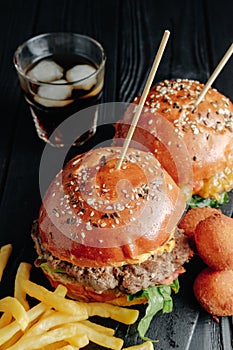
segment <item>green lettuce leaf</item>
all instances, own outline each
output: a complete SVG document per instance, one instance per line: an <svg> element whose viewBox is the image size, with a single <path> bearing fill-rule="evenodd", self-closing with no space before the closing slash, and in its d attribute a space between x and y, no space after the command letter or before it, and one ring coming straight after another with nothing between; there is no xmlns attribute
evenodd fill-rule
<svg viewBox="0 0 233 350"><path fill-rule="evenodd" d="M47 262L43 263L40 265L40 267L48 272L55 273L61 273L66 274L66 272L60 268L53 269L49 267Z"/></svg>
<svg viewBox="0 0 233 350"><path fill-rule="evenodd" d="M225 192L221 194L219 199L213 198L202 198L201 196L197 195L193 195L189 202L188 203L189 208L196 208L209 207L216 208L228 202L229 198L229 196L227 192Z"/></svg>
<svg viewBox="0 0 233 350"><path fill-rule="evenodd" d="M128 299L132 301L136 298L145 297L148 299L148 304L145 313L144 317L139 321L138 327L138 331L141 338L146 341L148 340L155 341L145 337L147 331L154 316L160 311L164 313L168 313L172 311L173 307L173 302L171 296L171 292L173 291L178 294L179 288L179 282L177 278L171 285L162 285L158 286L150 287L134 295L128 295Z"/></svg>

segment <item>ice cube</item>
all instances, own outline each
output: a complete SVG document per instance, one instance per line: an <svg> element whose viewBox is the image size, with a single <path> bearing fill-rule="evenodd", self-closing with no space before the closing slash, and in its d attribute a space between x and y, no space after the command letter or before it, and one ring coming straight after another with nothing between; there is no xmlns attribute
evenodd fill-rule
<svg viewBox="0 0 233 350"><path fill-rule="evenodd" d="M84 98L82 99L88 98L93 96L97 96L95 95L99 94L103 87L103 80L101 83L96 86L98 87L96 87L89 93L79 98Z"/></svg>
<svg viewBox="0 0 233 350"><path fill-rule="evenodd" d="M52 81L61 79L63 75L63 68L53 61L46 60L42 60L44 61L41 61L28 72L27 75L32 79L42 82L52 82Z"/></svg>
<svg viewBox="0 0 233 350"><path fill-rule="evenodd" d="M78 81L84 79L86 79L74 85L74 88L78 89L89 90L95 83L96 85L96 76L92 76L88 79L89 76L96 72L96 69L92 66L84 64L85 65L77 65L67 71L66 75L66 79L70 82L73 82Z"/></svg>
<svg viewBox="0 0 233 350"><path fill-rule="evenodd" d="M72 93L72 87L67 85L56 85L59 84L63 84L68 82L62 78L61 80L57 80L50 83L52 85L44 85L40 86L38 90L38 95L34 96L35 101L46 107L61 107L66 105L72 102L74 100L65 100L70 97Z"/></svg>

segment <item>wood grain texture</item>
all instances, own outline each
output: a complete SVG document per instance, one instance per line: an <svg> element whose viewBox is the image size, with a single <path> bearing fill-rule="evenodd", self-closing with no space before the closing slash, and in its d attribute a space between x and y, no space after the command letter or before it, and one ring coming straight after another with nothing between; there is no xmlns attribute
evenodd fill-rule
<svg viewBox="0 0 233 350"><path fill-rule="evenodd" d="M15 1L10 0L1 3L1 11L0 15L1 19L0 26L0 50L1 54L0 59L0 73L1 91L0 95L1 115L1 126L0 149L0 200L4 187L4 185L11 156L12 147L16 131L16 122L19 117L18 110L23 101L21 92L19 88L19 84L13 64L13 56L16 49L19 44L31 35L34 20L34 16L36 9L36 1L31 3L28 9L28 19L26 23L25 20L24 15L26 11L22 1L15 2Z"/></svg>
<svg viewBox="0 0 233 350"><path fill-rule="evenodd" d="M37 136L29 110L23 98L12 62L13 53L18 45L33 35L51 31L72 31L92 36L102 43L107 54L106 73L103 97L104 102L119 101L132 102L135 96L142 91L157 49L165 29L170 29L171 35L158 71L155 78L155 82L168 78L184 78L195 79L205 82L228 47L233 40L232 20L233 2L226 0L219 1L203 0L156 1L152 0L36 0L7 0L0 3L0 97L1 108L0 167L0 245L13 242L14 250L0 286L0 297L8 295L13 289L14 276L19 263L24 260L32 263L35 257L35 253L30 235L32 221L36 218L41 201L39 190L38 175L40 160L44 144ZM160 340L154 347L159 350L232 350L232 318L222 318L218 324L199 307L192 294L192 284L199 267L195 259L187 268L187 273L181 279L181 291L174 299L174 313L156 316L147 335ZM233 65L231 59L217 80L213 85L233 100ZM139 342L135 325L128 327L103 319L101 322L114 326L118 335L126 339L126 346ZM32 279L42 283L48 287L48 283L39 270L34 269ZM233 194L230 203L222 208L227 215L232 216ZM86 349L100 349L93 344ZM100 138L107 131L101 129ZM140 307L141 316L145 308Z"/></svg>
<svg viewBox="0 0 233 350"><path fill-rule="evenodd" d="M233 2L225 0L221 1L215 1L207 0L206 2L205 11L206 35L206 40L208 44L208 50L210 67L211 74L218 63L233 41L233 35L232 22L229 13L233 13ZM233 82L232 78L233 74L233 56L231 58L219 76L214 84L215 87L221 91L227 96L233 100Z"/></svg>

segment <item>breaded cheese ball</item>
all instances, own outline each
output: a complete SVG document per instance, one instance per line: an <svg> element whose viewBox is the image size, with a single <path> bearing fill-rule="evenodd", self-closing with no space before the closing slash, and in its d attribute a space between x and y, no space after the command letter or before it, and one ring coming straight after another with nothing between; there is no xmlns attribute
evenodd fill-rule
<svg viewBox="0 0 233 350"><path fill-rule="evenodd" d="M205 310L209 313L216 316L233 316L233 271L214 271L209 268L205 268L196 278L193 287L195 296L198 301Z"/></svg>
<svg viewBox="0 0 233 350"><path fill-rule="evenodd" d="M214 270L233 270L233 219L219 212L206 218L199 223L196 228L194 237L197 250L200 256L205 263Z"/></svg>
<svg viewBox="0 0 233 350"><path fill-rule="evenodd" d="M194 208L189 210L182 219L179 224L178 227L184 230L185 235L191 240L195 239L194 238L194 234L196 227L199 223L201 221L210 216L214 214L218 214L219 210L212 208L208 207L204 207L202 208Z"/></svg>

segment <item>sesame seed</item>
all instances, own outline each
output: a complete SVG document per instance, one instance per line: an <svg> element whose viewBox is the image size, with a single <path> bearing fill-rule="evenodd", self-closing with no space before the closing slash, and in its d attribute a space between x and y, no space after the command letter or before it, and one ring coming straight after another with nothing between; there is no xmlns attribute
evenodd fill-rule
<svg viewBox="0 0 233 350"><path fill-rule="evenodd" d="M81 158L78 159L72 162L73 167L74 166L78 164L80 162Z"/></svg>
<svg viewBox="0 0 233 350"><path fill-rule="evenodd" d="M108 206L107 205L106 210L113 210L113 207L112 206Z"/></svg>
<svg viewBox="0 0 233 350"><path fill-rule="evenodd" d="M91 205L95 203L95 198L88 198L87 200L87 204Z"/></svg>
<svg viewBox="0 0 233 350"><path fill-rule="evenodd" d="M86 224L86 229L90 231L91 229L92 231L92 227L90 222L88 221Z"/></svg>
<svg viewBox="0 0 233 350"><path fill-rule="evenodd" d="M126 208L124 206L119 203L117 205L117 209L120 211L122 211Z"/></svg>

